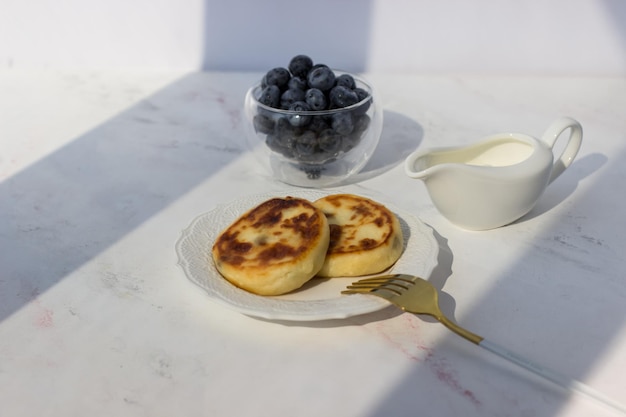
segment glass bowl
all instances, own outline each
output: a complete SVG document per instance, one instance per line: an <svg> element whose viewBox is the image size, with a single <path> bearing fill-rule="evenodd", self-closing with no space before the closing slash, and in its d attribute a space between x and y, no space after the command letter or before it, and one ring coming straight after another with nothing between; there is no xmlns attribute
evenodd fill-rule
<svg viewBox="0 0 626 417"><path fill-rule="evenodd" d="M382 110L375 99L372 87L364 79L349 73L354 78L356 86L366 91L369 95L357 103L346 107L328 110L312 111L291 111L270 107L259 102L262 86L260 82L253 86L247 91L245 99L246 135L248 146L268 172L282 182L301 187L316 188L332 186L340 183L361 170L371 157L379 141L382 129L383 119ZM348 73L341 71L333 70L337 76Z"/></svg>

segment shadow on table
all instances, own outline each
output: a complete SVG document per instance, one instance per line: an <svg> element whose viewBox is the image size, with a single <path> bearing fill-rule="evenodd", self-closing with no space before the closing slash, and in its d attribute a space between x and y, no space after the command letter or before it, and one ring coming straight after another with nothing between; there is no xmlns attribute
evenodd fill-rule
<svg viewBox="0 0 626 417"><path fill-rule="evenodd" d="M401 163L403 163L407 156L419 146L423 139L424 132L422 126L416 121L400 113L388 110L384 110L383 115L383 126L380 140L370 159L361 172L348 179L341 185L354 184L383 174Z"/></svg>
<svg viewBox="0 0 626 417"><path fill-rule="evenodd" d="M234 91L220 92L219 82L212 83L210 74L197 73L183 77L0 183L0 209L3 219L0 228L3 243L0 252L2 271L0 278L0 321L4 319L92 259L243 153L245 148L233 141L233 137L242 136L240 122L241 103L226 100Z"/></svg>
<svg viewBox="0 0 626 417"><path fill-rule="evenodd" d="M601 168L606 163L608 159L605 155L594 153L574 161L567 170L575 172L575 174L570 175L570 178L577 177L576 181L569 181L556 186L550 184L541 197L534 208L527 214L514 223L520 223L528 221L549 211L555 207L563 201L577 189L579 182ZM555 182L559 181L558 177Z"/></svg>

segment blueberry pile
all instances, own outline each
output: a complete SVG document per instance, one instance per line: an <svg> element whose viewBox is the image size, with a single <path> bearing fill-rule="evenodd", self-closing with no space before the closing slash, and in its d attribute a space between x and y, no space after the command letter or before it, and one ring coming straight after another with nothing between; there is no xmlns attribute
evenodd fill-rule
<svg viewBox="0 0 626 417"><path fill-rule="evenodd" d="M267 146L272 150L288 158L301 163L319 165L333 160L356 146L370 123L370 118L367 113L372 99L368 91L358 86L350 74L337 74L325 64L313 64L312 59L305 55L298 55L292 58L287 68L279 67L269 70L263 77L260 89L255 97L259 103L274 109L286 110L289 112L275 112L259 106L254 119L255 132L265 135ZM350 108L343 111L337 109Z"/></svg>

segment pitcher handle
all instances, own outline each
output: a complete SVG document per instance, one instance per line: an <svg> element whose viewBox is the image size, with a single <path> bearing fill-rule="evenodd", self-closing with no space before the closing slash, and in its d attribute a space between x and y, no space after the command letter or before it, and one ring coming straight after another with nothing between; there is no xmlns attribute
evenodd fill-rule
<svg viewBox="0 0 626 417"><path fill-rule="evenodd" d="M543 140L552 150L557 140L564 131L569 128L570 132L568 142L560 156L554 161L548 184L556 179L567 167L571 165L579 150L582 142L582 127L578 121L568 117L563 117L555 121L551 124L543 135Z"/></svg>

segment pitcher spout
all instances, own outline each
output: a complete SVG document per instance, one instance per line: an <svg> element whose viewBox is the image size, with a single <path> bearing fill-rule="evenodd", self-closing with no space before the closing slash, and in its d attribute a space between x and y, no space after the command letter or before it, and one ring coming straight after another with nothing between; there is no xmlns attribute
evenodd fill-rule
<svg viewBox="0 0 626 417"><path fill-rule="evenodd" d="M415 179L421 179L423 180L434 174L442 169L441 165L434 160L429 152L418 152L410 155L405 161L405 171L408 176Z"/></svg>

